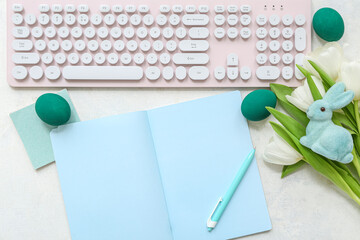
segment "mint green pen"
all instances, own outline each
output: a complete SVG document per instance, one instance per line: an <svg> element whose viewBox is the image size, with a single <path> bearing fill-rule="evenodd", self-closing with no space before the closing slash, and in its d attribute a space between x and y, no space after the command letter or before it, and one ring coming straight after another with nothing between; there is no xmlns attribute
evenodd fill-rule
<svg viewBox="0 0 360 240"><path fill-rule="evenodd" d="M215 227L217 223L221 217L236 190L252 161L254 157L255 153L255 149L252 149L242 164L235 178L223 198L220 198L209 218L207 222L208 231L211 232Z"/></svg>

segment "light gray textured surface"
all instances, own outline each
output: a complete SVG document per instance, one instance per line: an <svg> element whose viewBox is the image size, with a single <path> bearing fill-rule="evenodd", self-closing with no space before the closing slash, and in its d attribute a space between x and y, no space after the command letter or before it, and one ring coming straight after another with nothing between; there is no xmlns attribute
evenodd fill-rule
<svg viewBox="0 0 360 240"><path fill-rule="evenodd" d="M7 240L19 239L54 240L70 239L70 235L55 164L52 164L37 171L34 171L8 114L34 102L36 98L45 92L58 90L56 89L13 89L7 85L5 77L5 0L0 0L0 19L3 24L0 30L0 130L0 240ZM354 239L359 239L360 233L360 207L323 177L309 167L304 167L298 172L282 180L280 179L281 167L268 164L262 161L261 154L272 133L268 120L262 122L250 124L252 138L257 150L257 159L272 222L274 228L269 232L250 236L245 239L317 239L337 240ZM221 93L230 90L226 89L203 90L199 89L70 89L69 92L82 120L87 120L104 116L152 108ZM352 44L351 56L356 57L360 51L359 39L360 35L359 21L360 0L313 0L313 12L322 7L329 6L338 10L344 16L346 27L346 32L342 41ZM314 36L313 47L319 46L321 42ZM242 91L243 97L251 90Z"/></svg>

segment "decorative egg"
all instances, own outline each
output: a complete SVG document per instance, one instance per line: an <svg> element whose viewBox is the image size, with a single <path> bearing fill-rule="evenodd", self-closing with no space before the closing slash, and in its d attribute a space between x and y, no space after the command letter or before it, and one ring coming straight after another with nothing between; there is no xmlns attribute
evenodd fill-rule
<svg viewBox="0 0 360 240"><path fill-rule="evenodd" d="M345 28L343 19L339 13L335 10L331 8L321 8L314 14L313 19L313 26L314 30L319 37L326 41L336 41L340 40L344 33Z"/></svg>
<svg viewBox="0 0 360 240"><path fill-rule="evenodd" d="M265 107L269 106L275 108L277 101L276 95L271 91L269 90L264 89L260 89L254 91L250 93L243 99L241 107L241 111L244 117L249 120L252 121L259 121L263 120L268 117L270 113Z"/></svg>
<svg viewBox="0 0 360 240"><path fill-rule="evenodd" d="M37 100L35 104L35 110L40 119L44 122L50 125L54 126L58 126L64 124L70 119L71 113L70 105L68 103L64 98L59 95L51 93L48 93L41 95Z"/></svg>

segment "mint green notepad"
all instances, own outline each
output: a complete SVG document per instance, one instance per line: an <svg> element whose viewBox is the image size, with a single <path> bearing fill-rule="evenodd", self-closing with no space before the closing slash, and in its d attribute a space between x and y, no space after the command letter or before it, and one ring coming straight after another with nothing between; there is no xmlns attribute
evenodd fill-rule
<svg viewBox="0 0 360 240"><path fill-rule="evenodd" d="M50 131L56 127L48 125L40 120L35 111L35 103L28 106L10 114L10 116L23 143L34 169L37 169L46 165L54 161L54 157L50 137ZM71 116L68 123L78 122L80 120L76 111L73 105L66 89L65 89L57 93L57 94L65 98L68 102L70 106L71 110Z"/></svg>

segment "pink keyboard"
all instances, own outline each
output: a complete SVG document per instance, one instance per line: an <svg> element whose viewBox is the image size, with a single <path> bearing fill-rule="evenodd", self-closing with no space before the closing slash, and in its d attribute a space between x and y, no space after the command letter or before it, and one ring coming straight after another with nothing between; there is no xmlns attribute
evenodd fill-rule
<svg viewBox="0 0 360 240"><path fill-rule="evenodd" d="M73 0L7 0L7 11L7 77L9 85L16 87L266 87L272 82L282 83L291 86L298 86L304 77L294 66L302 63L304 54L311 50L311 0L245 0L221 0L215 1L207 0L189 1L135 0L131 1L111 0L92 1L88 0L77 1Z"/></svg>

